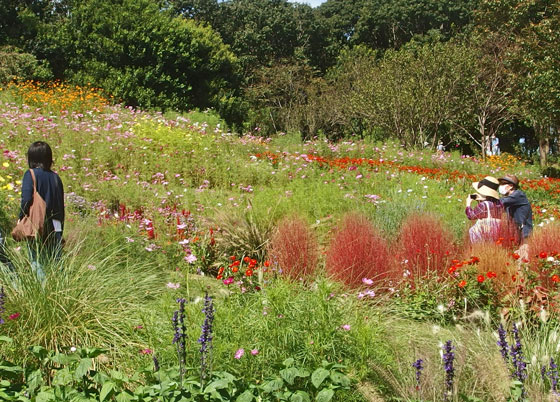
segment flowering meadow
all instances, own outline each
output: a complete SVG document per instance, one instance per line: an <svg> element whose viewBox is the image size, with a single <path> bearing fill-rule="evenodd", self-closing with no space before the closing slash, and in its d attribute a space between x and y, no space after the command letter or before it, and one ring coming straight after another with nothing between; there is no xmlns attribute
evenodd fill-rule
<svg viewBox="0 0 560 402"><path fill-rule="evenodd" d="M395 143L377 144L364 139L334 143L321 138L305 142L289 132L262 139L257 132L234 136L211 110L182 115L153 113L111 104L111 99L95 89L24 83L5 86L0 93L0 229L7 238L18 212L27 148L35 140L45 140L54 148L54 169L64 182L66 213L63 259L46 264L47 279L42 285L31 272L26 245L6 239L6 253L14 268L0 267L0 399L27 401L89 400L148 401L212 400L259 401L452 401L559 400L557 363L560 359L559 285L560 267L560 180L542 177L537 169L507 154L484 161L452 151L408 150ZM472 191L472 183L488 175L498 177L507 173L516 174L533 205L535 229L526 255L515 246L515 233L505 225L497 242L471 246L466 235L469 224L464 211L465 199Z"/></svg>

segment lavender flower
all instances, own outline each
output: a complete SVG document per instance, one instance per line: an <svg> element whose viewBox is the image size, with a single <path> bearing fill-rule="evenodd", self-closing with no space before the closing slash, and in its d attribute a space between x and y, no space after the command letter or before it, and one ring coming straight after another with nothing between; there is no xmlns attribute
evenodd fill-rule
<svg viewBox="0 0 560 402"><path fill-rule="evenodd" d="M423 361L422 359L417 359L412 365L416 370L415 374L416 376L416 381L417 385L416 386L416 390L418 390L420 389L420 385L421 371L423 370L424 366L422 365Z"/></svg>
<svg viewBox="0 0 560 402"><path fill-rule="evenodd" d="M173 315L172 321L174 329L174 337L172 343L176 345L177 354L179 362L180 368L181 383L186 370L185 371L186 352L185 348L186 342L186 328L184 320L185 318L185 304L186 300L183 298L179 298L176 300L179 305L179 310L176 310Z"/></svg>
<svg viewBox="0 0 560 402"><path fill-rule="evenodd" d="M558 383L559 379L558 368L554 361L554 360L551 356L549 365L550 369L548 373L550 378L551 384L551 389L554 395L560 395L558 391Z"/></svg>
<svg viewBox="0 0 560 402"><path fill-rule="evenodd" d="M5 312L5 306L4 308L5 300L5 294L3 286L0 289L0 325L5 323L5 322L1 315Z"/></svg>
<svg viewBox="0 0 560 402"><path fill-rule="evenodd" d="M443 354L442 358L446 375L445 379L446 389L444 397L444 400L448 401L448 396L453 394L454 371L454 367L453 365L455 356L453 350L456 348L452 346L452 341L448 340L445 344L442 349L443 349Z"/></svg>
<svg viewBox="0 0 560 402"><path fill-rule="evenodd" d="M204 301L204 306L202 311L205 315L205 318L202 327L201 335L197 342L201 344L200 352L201 354L201 384L205 380L210 369L212 344L212 328L214 317L214 307L212 298L206 293Z"/></svg>
<svg viewBox="0 0 560 402"><path fill-rule="evenodd" d="M519 331L516 325L514 323L512 331L514 336L514 340L515 344L510 347L510 353L512 360L513 367L514 371L513 370L512 378L516 379L523 383L527 376L526 368L526 364L523 359L522 345L520 340Z"/></svg>
<svg viewBox="0 0 560 402"><path fill-rule="evenodd" d="M507 365L509 363L509 359L508 350L509 346L506 339L506 332L501 323L498 329L499 340L497 344L500 348L501 355Z"/></svg>

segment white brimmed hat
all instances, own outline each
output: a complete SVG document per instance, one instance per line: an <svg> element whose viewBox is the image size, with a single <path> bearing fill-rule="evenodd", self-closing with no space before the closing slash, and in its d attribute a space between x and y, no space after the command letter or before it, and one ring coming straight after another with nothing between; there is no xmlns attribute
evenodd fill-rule
<svg viewBox="0 0 560 402"><path fill-rule="evenodd" d="M484 179L474 183L473 184L474 189L482 196L487 196L499 199L499 192L498 194L499 183L498 179L491 176L484 177Z"/></svg>

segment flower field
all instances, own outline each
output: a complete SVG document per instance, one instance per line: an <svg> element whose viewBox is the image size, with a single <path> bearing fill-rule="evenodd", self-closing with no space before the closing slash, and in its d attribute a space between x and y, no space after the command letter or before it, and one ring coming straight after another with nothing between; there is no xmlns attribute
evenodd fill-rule
<svg viewBox="0 0 560 402"><path fill-rule="evenodd" d="M507 154L484 161L454 152L441 154L428 150L406 150L396 143L376 144L365 139L335 143L319 138L304 143L295 135L282 133L270 138L232 135L210 110L184 115L153 113L117 106L95 89L21 84L4 87L0 93L0 200L0 228L6 237L17 215L27 148L32 141L45 140L54 148L54 167L65 185L65 250L62 259L46 267L47 280L43 287L32 274L25 245L7 239L6 251L16 270L0 269L0 400L62 400L175 401L184 400L451 401L558 400L560 245L560 179L543 178L537 169ZM529 243L528 259L519 254L506 227L497 243L470 246L464 204L475 180L508 173L516 174L533 205L535 229Z"/></svg>

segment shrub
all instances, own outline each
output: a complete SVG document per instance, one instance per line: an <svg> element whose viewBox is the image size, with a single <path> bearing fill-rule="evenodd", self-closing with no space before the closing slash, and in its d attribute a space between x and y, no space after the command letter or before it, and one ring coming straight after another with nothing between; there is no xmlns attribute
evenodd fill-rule
<svg viewBox="0 0 560 402"><path fill-rule="evenodd" d="M399 235L394 246L396 253L407 268L411 273L413 278L425 277L431 270L440 273L445 272L449 256L453 254L455 247L452 235L438 218L433 215L425 213L420 214L416 213L409 216L403 223L400 230Z"/></svg>
<svg viewBox="0 0 560 402"><path fill-rule="evenodd" d="M318 244L314 235L306 221L299 217L295 216L288 216L281 220L278 225L277 229L271 239L269 247L269 254L273 261L277 263L282 273L293 279L306 278L311 277L317 267L318 259Z"/></svg>
<svg viewBox="0 0 560 402"><path fill-rule="evenodd" d="M145 304L165 288L163 272L153 263L135 261L131 263L123 246L110 244L92 253L83 252L83 243L70 247L61 260L43 265L47 281L42 285L36 278L23 251L25 247L10 256L15 267L15 273L0 268L0 282L6 291L6 310L20 317L3 328L4 333L14 339L19 345L19 353L29 344L56 350L67 347L99 347L108 348L117 353L121 353L125 350L122 346L131 344L130 334Z"/></svg>
<svg viewBox="0 0 560 402"><path fill-rule="evenodd" d="M560 224L549 224L545 226L536 228L528 240L530 261L536 261L539 257L539 253L544 252L549 254L554 253L560 253Z"/></svg>
<svg viewBox="0 0 560 402"><path fill-rule="evenodd" d="M478 275L483 275L492 284L492 288L496 291L498 295L504 296L507 294L515 291L517 283L512 280L512 275L516 274L516 264L511 255L511 252L498 244L490 243L480 243L472 246L464 255L464 259L469 259L476 257L478 261L476 265Z"/></svg>
<svg viewBox="0 0 560 402"><path fill-rule="evenodd" d="M340 227L333 236L328 248L326 258L326 267L328 274L350 286L357 286L361 284L363 278L382 280L387 279L391 276L393 262L386 242L377 232L373 226L364 216L357 214L347 214L342 220Z"/></svg>

